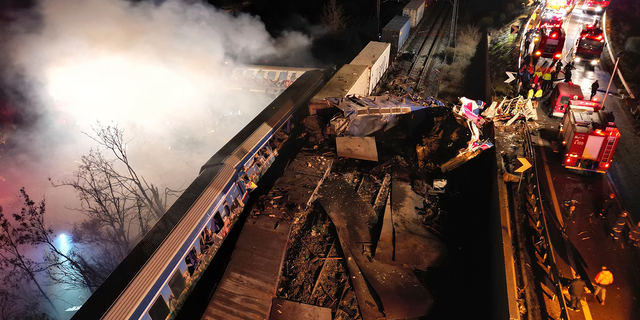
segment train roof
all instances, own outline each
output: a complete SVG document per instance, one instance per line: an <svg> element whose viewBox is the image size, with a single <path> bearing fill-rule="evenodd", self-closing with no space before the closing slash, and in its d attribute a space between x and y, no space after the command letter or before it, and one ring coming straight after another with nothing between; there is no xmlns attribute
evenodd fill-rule
<svg viewBox="0 0 640 320"><path fill-rule="evenodd" d="M409 23L410 23L410 17L406 16L400 16L398 15L393 18L383 29L383 30L402 31L403 28Z"/></svg>
<svg viewBox="0 0 640 320"><path fill-rule="evenodd" d="M367 71L369 67L365 65L359 65L347 64L342 67L313 98L312 100L315 101L323 100L327 98L338 97L344 97L351 94L351 90Z"/></svg>
<svg viewBox="0 0 640 320"><path fill-rule="evenodd" d="M391 43L382 42L370 41L364 49L351 61L350 65L362 65L372 67L377 62L379 58L385 54L385 52L390 51Z"/></svg>
<svg viewBox="0 0 640 320"><path fill-rule="evenodd" d="M420 7L425 5L425 0L412 0L403 8L407 9L416 10L414 9L419 9Z"/></svg>
<svg viewBox="0 0 640 320"><path fill-rule="evenodd" d="M317 70L307 71L292 84L251 121L242 129L217 152L202 166L201 171L209 167L223 162L233 154L259 127L273 116L277 107L286 103L289 99L298 98L297 94L304 93L308 93L302 89L310 85L311 82L317 81L316 77L324 72ZM306 100L310 97L303 97L299 100ZM324 75L321 76L324 80ZM315 89L312 94L316 92Z"/></svg>

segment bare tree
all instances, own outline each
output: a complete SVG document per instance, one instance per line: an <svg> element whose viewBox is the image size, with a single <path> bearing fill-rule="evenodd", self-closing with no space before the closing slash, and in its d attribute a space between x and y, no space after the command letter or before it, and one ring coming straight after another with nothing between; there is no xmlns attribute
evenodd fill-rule
<svg viewBox="0 0 640 320"><path fill-rule="evenodd" d="M9 289L0 287L0 320L37 320L51 320L54 318L43 309L43 303L45 299L38 293L28 284L23 283L19 289Z"/></svg>
<svg viewBox="0 0 640 320"><path fill-rule="evenodd" d="M123 136L124 130L116 125L108 126L103 126L99 122L97 126L92 127L95 137L89 136L101 146L112 152L115 157L126 169L126 173L118 175L118 178L126 180L129 183L124 185L131 194L135 194L139 202L138 206L144 205L154 214L156 219L159 219L165 212L167 208L167 199L177 191L166 188L163 193L159 192L158 188L151 183L149 183L142 177L138 175L129 162L126 145Z"/></svg>
<svg viewBox="0 0 640 320"><path fill-rule="evenodd" d="M56 247L53 236L53 230L45 224L45 201L43 200L37 204L29 198L25 190L21 188L20 193L24 199L24 205L20 214L13 214L13 219L18 226L14 227L4 216L0 216L0 224L6 232L1 235L3 248L8 249L12 256L7 259L3 257L6 267L13 267L13 274L29 279L35 285L44 298L53 306L53 304L35 277L36 273L45 271L56 284L66 284L71 288L85 288L94 291L109 273L103 273L78 253L77 249L72 249L68 252L63 252ZM26 258L20 245L28 245L34 247L44 246L45 262L38 264Z"/></svg>
<svg viewBox="0 0 640 320"><path fill-rule="evenodd" d="M44 201L39 207L29 200L22 188L21 192L25 200L25 205L19 214L14 214L9 218L5 216L1 206L0 210L0 245L0 270L4 271L3 284L17 290L21 281L25 280L35 285L38 291L42 296L52 307L55 310L54 304L44 290L43 286L36 277L37 274L45 270L46 268L30 259L25 255L24 246L31 245L34 241L37 242L41 235L37 233L33 233L34 229L31 224L32 216L44 214ZM44 232L51 232L49 229Z"/></svg>
<svg viewBox="0 0 640 320"><path fill-rule="evenodd" d="M343 6L337 3L337 0L329 0L323 7L321 18L322 23L326 26L330 33L334 34L338 34L346 27L347 17L344 10Z"/></svg>
<svg viewBox="0 0 640 320"><path fill-rule="evenodd" d="M118 261L122 260L129 252L140 237L148 231L151 224L162 216L166 210L168 197L174 195L174 190L166 189L161 193L157 187L147 181L136 172L130 164L122 129L117 126L103 126L99 124L93 128L94 135L86 134L100 146L91 150L88 155L82 156L78 169L71 180L54 183L54 186L69 186L75 189L81 202L80 208L76 209L86 215L87 219L74 228L74 242L99 246L102 250L102 256L113 256ZM107 159L101 149L114 156L114 160Z"/></svg>

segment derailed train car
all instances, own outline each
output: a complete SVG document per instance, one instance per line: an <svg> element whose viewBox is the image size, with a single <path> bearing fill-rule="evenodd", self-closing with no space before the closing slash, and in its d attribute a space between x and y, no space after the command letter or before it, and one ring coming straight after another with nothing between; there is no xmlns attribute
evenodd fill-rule
<svg viewBox="0 0 640 320"><path fill-rule="evenodd" d="M306 72L279 96L202 166L201 173L104 282L75 314L73 319L140 319L149 320L170 319L175 316L233 226L238 219L249 193L273 162L278 154L278 150L287 139L292 127L291 121L297 111L301 109L325 82L325 74L318 69Z"/></svg>

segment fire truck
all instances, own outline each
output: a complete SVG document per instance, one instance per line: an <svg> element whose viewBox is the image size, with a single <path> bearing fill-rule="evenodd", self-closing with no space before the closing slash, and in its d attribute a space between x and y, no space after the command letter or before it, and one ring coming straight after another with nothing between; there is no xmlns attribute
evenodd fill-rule
<svg viewBox="0 0 640 320"><path fill-rule="evenodd" d="M541 28L536 47L534 51L534 56L537 58L543 57L544 58L550 58L554 60L559 60L562 56L563 49L565 40L565 34L562 28L561 27L557 28L548 29L544 28Z"/></svg>
<svg viewBox="0 0 640 320"><path fill-rule="evenodd" d="M575 62L586 61L590 62L591 65L595 65L599 63L601 54L604 48L605 42L603 31L594 25L587 25L582 29L574 47L573 54L573 59Z"/></svg>
<svg viewBox="0 0 640 320"><path fill-rule="evenodd" d="M600 14L604 12L609 5L610 1L608 0L585 0L582 8L583 12L587 13L592 12L598 14Z"/></svg>
<svg viewBox="0 0 640 320"><path fill-rule="evenodd" d="M562 11L566 13L570 12L576 4L577 0L547 0L546 4L545 9L552 10Z"/></svg>
<svg viewBox="0 0 640 320"><path fill-rule="evenodd" d="M561 28L564 21L564 15L556 11L545 10L541 15L541 18L538 27L538 29L547 28Z"/></svg>
<svg viewBox="0 0 640 320"><path fill-rule="evenodd" d="M606 173L611 164L613 155L620 138L620 133L615 124L612 112L606 112L601 110L599 102L592 101L572 100L562 120L559 132L559 140L564 148L563 153L562 164L564 167L578 170L602 173Z"/></svg>

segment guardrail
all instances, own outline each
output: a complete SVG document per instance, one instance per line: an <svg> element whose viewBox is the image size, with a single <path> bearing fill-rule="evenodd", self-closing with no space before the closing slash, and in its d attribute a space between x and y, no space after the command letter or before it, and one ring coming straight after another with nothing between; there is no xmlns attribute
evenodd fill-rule
<svg viewBox="0 0 640 320"><path fill-rule="evenodd" d="M533 159L532 167L532 171L523 177L527 185L524 191L526 195L529 207L527 208L534 212L529 212L530 225L536 233L536 239L540 239L534 245L539 265L543 268L554 285L555 291L555 297L559 297L558 302L560 306L561 314L561 319L570 319L566 302L563 296L559 273L555 257L555 252L550 237L549 230L548 211L546 211L542 202L542 195L540 189L540 184L538 170L536 163L536 154L528 125L525 125L523 132L524 140L523 147L525 156Z"/></svg>

